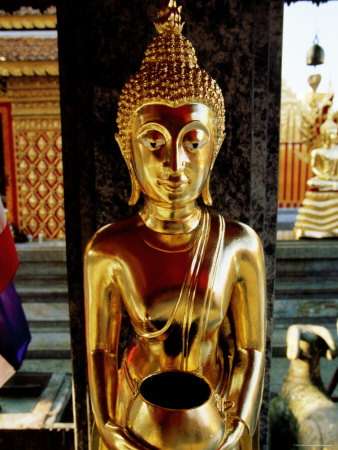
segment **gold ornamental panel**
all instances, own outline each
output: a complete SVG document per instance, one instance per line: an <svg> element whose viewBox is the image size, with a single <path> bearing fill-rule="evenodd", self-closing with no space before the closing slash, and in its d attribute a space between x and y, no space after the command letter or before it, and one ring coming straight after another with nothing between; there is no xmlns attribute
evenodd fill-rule
<svg viewBox="0 0 338 450"><path fill-rule="evenodd" d="M32 119L20 118L13 121L15 156L15 163L17 178L18 224L20 230L37 238L42 235L45 239L65 239L65 223L63 195L64 197L63 182L62 153L61 128L60 119Z"/></svg>

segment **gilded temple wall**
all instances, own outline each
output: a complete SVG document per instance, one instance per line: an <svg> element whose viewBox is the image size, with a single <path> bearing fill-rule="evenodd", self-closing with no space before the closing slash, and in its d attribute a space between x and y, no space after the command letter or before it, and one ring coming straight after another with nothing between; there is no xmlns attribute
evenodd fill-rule
<svg viewBox="0 0 338 450"><path fill-rule="evenodd" d="M311 174L308 163L305 161L309 152L307 146L302 143L301 131L302 119L302 102L298 99L296 94L283 85L282 89L280 119L280 140L279 163L278 200L278 206L281 208L295 208L300 207L305 195L307 178L310 178Z"/></svg>
<svg viewBox="0 0 338 450"><path fill-rule="evenodd" d="M10 215L21 232L36 238L40 235L48 239L64 239L65 233L62 152L58 77L8 77L6 85L6 95L1 97L0 102L11 102L11 113L12 139L11 152L4 157L12 159L11 164L5 163L5 172L9 170L13 173L5 175L10 181L6 187L7 206L10 211Z"/></svg>

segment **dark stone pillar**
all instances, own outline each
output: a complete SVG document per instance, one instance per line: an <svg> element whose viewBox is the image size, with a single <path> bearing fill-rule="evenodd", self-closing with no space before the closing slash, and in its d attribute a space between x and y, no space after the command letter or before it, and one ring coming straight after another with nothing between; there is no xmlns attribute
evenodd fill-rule
<svg viewBox="0 0 338 450"><path fill-rule="evenodd" d="M119 220L133 214L136 210L127 206L130 189L128 173L115 141L117 102L121 89L131 74L139 70L145 49L155 33L152 21L162 2L158 0L133 0L132 4L122 0L84 0L78 9L72 1L60 0L58 10L59 49L65 190L66 224L73 362L78 444L79 450L87 447L86 376L82 279L81 270L83 248L90 235L99 227L114 220ZM275 263L275 240L277 201L281 31L283 0L186 0L182 1L182 16L186 23L183 32L194 45L200 66L206 69L218 82L224 93L226 109L226 140L217 159L211 181L214 208L225 215L249 223L259 234L265 247L268 284L268 368L270 364L270 346ZM266 447L266 434L269 376L268 369L263 409L261 417L262 433L262 448Z"/></svg>
<svg viewBox="0 0 338 450"><path fill-rule="evenodd" d="M66 228L67 261L72 361L73 377L73 408L75 427L75 449L84 450L88 448L90 425L88 404L84 309L82 265L82 256L85 244L97 226L96 213L95 174L93 144L94 134L92 126L93 98L93 85L91 77L91 62L92 46L90 36L90 29L92 25L90 18L88 1L83 1L80 8L77 3L64 1L58 2L58 31L60 78L60 91L62 130Z"/></svg>

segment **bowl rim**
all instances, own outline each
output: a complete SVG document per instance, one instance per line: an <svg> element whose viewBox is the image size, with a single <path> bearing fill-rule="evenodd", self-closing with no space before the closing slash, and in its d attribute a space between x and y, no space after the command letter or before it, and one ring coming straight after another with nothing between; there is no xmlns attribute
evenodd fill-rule
<svg viewBox="0 0 338 450"><path fill-rule="evenodd" d="M144 402L152 407L168 411L178 412L189 411L200 408L207 404L212 398L214 394L214 389L208 380L204 376L195 373L191 371L175 370L167 370L163 371L159 371L148 375L140 382L135 398L138 396L141 397ZM148 400L142 395L141 391L141 387L143 383L151 378L158 376L162 374L166 374L168 373L176 373L192 375L197 378L203 381L209 388L209 395L207 399L202 403L198 405L194 406L190 408L170 408L162 406L155 404Z"/></svg>

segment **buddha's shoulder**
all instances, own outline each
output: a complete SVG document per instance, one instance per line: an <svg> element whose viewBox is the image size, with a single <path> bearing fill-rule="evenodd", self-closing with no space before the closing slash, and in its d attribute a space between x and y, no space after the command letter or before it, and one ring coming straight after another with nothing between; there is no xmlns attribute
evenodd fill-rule
<svg viewBox="0 0 338 450"><path fill-rule="evenodd" d="M244 223L239 221L222 215L213 211L210 211L212 222L217 223L222 223L224 224L223 228L225 237L228 242L239 239L246 242L256 242L260 245L260 240L256 232L251 227Z"/></svg>
<svg viewBox="0 0 338 450"><path fill-rule="evenodd" d="M96 232L94 234L89 241L86 247L85 254L95 251L101 252L112 251L113 249L122 245L131 244L136 231L140 224L141 220L139 214L128 219L109 224L101 228Z"/></svg>

